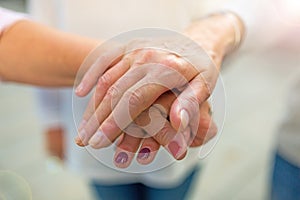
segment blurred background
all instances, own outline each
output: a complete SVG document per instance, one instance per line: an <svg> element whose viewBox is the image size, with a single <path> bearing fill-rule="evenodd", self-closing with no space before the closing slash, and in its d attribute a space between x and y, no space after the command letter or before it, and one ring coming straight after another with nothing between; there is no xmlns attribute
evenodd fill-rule
<svg viewBox="0 0 300 200"><path fill-rule="evenodd" d="M227 115L220 140L212 152L204 161L204 166L188 199L193 200L225 200L229 199L236 200L260 200L267 199L273 156L276 148L279 123L285 110L285 100L289 83L299 66L294 54L287 51L279 51L287 47L280 43L249 53L242 53L235 59L229 58L224 64L224 70L222 74L225 85L227 100ZM39 118L35 88L13 84L0 84L0 200L4 200L4 196L11 196L6 199L23 199L27 196L31 196L35 200L51 200L55 199L76 200L93 200L93 195L88 186L86 180L77 174L69 171L58 157L51 156L47 150L45 129ZM0 0L0 6L23 12L28 12L28 2L24 0ZM57 28L68 21L63 21L56 24ZM53 21L58 14L54 14ZM43 12L48 12L46 7ZM255 50L255 44L251 48Z"/></svg>

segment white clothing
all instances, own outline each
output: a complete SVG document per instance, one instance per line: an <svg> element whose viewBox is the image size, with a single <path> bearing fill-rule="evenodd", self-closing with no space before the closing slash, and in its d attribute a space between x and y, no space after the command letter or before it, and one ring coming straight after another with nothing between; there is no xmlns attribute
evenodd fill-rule
<svg viewBox="0 0 300 200"><path fill-rule="evenodd" d="M53 13L59 9L62 15L62 24L52 24L67 30L90 36L101 38L107 38L124 31L133 29L153 26L158 27L174 29L178 31L182 30L194 16L189 16L190 13L186 6L187 2L179 1L175 3L172 1L157 1L159 0L148 1L142 0L129 2L120 0L112 1L94 1L90 0L84 2L87 7L84 6L82 1L76 0L65 0L60 3L56 2L57 7L53 8ZM142 182L153 187L170 187L179 184L191 169L198 161L192 153L186 159L171 166L157 172L145 174L131 174L118 172L104 166L94 159L83 149L78 148L73 142L76 133L76 129L73 122L71 103L71 91L68 96L67 94L64 108L66 121L69 134L69 158L70 166L78 169L82 172L85 172L93 178L97 178L104 183L110 184L119 183ZM299 134L293 134L293 139L283 140L281 141L293 141L296 145L285 145L285 148L281 147L281 151L285 152L292 158L296 160L300 160L300 154L296 154L299 150L300 143L298 138ZM1 8L0 15L8 16L0 19L0 28L4 28L24 17L23 15L13 14ZM44 4L41 0L36 3ZM31 1L32 5L35 5L34 0ZM34 17L40 18L37 13ZM297 132L298 127L296 127L294 132ZM291 136L286 133L286 138ZM32 10L33 15L36 12ZM244 16L242 11L240 15Z"/></svg>
<svg viewBox="0 0 300 200"><path fill-rule="evenodd" d="M155 0L151 1L145 0L124 1L120 0L107 1L103 0L90 0L86 1L72 0L57 1L41 0L31 0L30 4L32 9L30 11L33 17L37 20L42 19L42 22L61 28L65 30L88 36L102 39L106 39L123 32L134 29L148 27L156 27L167 28L179 31L183 30L191 20L189 9L187 5L187 1L179 1L165 0L167 1ZM96 160L84 149L79 147L74 144L74 138L77 132L74 124L72 112L71 97L72 93L70 89L64 97L63 106L64 118L68 132L68 146L67 157L70 168L76 169L91 178L93 178L104 184L115 184L136 182L140 182L155 187L172 187L181 183L199 161L197 154L198 150L194 150L194 153L189 153L186 159L162 170L156 172L144 174L132 174L116 171L109 168L100 163ZM111 159L114 151L113 147L110 147L110 153L106 155ZM51 18L56 14L52 13L58 13L62 18L59 20ZM82 102L80 109L84 110L86 102ZM47 12L42 12L44 7L47 7ZM197 16L193 13L193 17Z"/></svg>
<svg viewBox="0 0 300 200"><path fill-rule="evenodd" d="M11 11L7 9L3 8L0 7L0 32L1 34L3 30L18 21L22 19L24 19L28 17L25 14Z"/></svg>

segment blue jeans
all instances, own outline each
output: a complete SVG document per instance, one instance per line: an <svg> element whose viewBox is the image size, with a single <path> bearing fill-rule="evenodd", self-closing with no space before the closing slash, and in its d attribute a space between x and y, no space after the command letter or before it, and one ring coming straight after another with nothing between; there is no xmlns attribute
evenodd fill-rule
<svg viewBox="0 0 300 200"><path fill-rule="evenodd" d="M272 178L271 193L271 200L300 200L300 168L290 163L281 156L278 153L275 157L274 167L273 172Z"/></svg>
<svg viewBox="0 0 300 200"><path fill-rule="evenodd" d="M92 187L95 191L98 196L99 200L156 200L166 200L170 199L175 200L184 200L192 184L193 180L197 175L200 170L198 166L185 180L182 184L176 187L168 189L158 189L149 187L139 183L123 185L116 185L108 186L102 185L93 180Z"/></svg>

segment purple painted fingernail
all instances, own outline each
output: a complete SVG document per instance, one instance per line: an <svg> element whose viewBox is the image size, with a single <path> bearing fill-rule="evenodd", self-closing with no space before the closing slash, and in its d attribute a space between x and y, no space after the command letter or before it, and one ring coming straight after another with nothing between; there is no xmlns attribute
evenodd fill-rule
<svg viewBox="0 0 300 200"><path fill-rule="evenodd" d="M144 148L140 150L138 155L138 159L145 160L149 158L150 154L150 152L151 152L149 148Z"/></svg>
<svg viewBox="0 0 300 200"><path fill-rule="evenodd" d="M124 152L120 152L115 159L115 162L119 164L123 164L127 162L128 160L128 155Z"/></svg>

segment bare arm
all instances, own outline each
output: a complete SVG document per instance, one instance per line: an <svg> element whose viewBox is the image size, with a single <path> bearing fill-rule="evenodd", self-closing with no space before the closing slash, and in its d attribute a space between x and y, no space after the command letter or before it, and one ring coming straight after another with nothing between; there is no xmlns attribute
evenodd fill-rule
<svg viewBox="0 0 300 200"><path fill-rule="evenodd" d="M99 42L98 41L58 31L34 22L27 20L22 20L3 30L0 40L0 77L6 81L10 81L45 86L69 86L73 85L77 71L83 60L93 48L95 48Z"/></svg>

